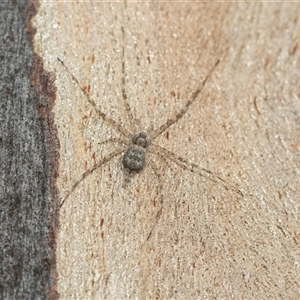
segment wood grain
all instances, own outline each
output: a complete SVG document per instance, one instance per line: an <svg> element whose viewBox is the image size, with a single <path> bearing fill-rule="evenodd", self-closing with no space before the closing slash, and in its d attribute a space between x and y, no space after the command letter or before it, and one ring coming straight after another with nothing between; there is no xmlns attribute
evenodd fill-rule
<svg viewBox="0 0 300 300"><path fill-rule="evenodd" d="M241 3L206 4L202 3L101 3L63 2L51 3L44 1L34 22L38 30L35 40L36 50L43 57L46 67L57 74L57 96L55 114L61 146L59 187L62 199L82 174L101 159L119 147L116 143L100 143L109 138L125 138L101 119L74 81L59 63L57 57L63 61L85 89L100 110L132 133L153 127L157 129L178 111L190 98L217 60L222 60L199 97L182 118L156 139L156 143L178 155L217 174L229 183L242 190L244 198L226 189L157 155L148 155L149 166L127 182L121 164L121 156L113 159L85 179L72 193L60 211L60 230L57 242L58 291L63 299L135 298L234 299L299 298L299 149L300 73L298 44L300 31L298 13L300 6L295 4ZM132 115L127 112L122 96L122 81L125 75L126 92ZM163 207L160 218L156 218L162 199ZM153 228L151 239L146 239Z"/></svg>

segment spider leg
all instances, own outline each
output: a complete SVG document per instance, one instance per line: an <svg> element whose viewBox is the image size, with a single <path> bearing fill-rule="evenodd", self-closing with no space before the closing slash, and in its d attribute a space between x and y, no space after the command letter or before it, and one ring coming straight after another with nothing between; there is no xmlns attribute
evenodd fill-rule
<svg viewBox="0 0 300 300"><path fill-rule="evenodd" d="M70 191L68 192L67 193L63 199L60 205L61 208L65 202L72 193L76 188L86 177L92 173L97 169L109 161L116 156L120 154L126 150L126 148L122 148L124 149L114 151L102 159L91 168L84 172L81 176L73 185Z"/></svg>
<svg viewBox="0 0 300 300"><path fill-rule="evenodd" d="M132 122L134 119L132 114L132 110L129 104L128 99L126 92L125 85L126 76L125 61L125 31L123 26L121 26L122 36L123 43L122 52L122 96L125 108L131 128L133 128L133 124Z"/></svg>
<svg viewBox="0 0 300 300"><path fill-rule="evenodd" d="M244 197L244 194L237 188L225 181L224 179L210 171L195 164L191 163L185 159L176 155L172 152L158 145L152 143L151 146L148 151L156 153L176 163L182 168L186 168L190 170L192 172L196 172L201 176L208 179L217 184L221 185L227 190L231 190L243 197Z"/></svg>
<svg viewBox="0 0 300 300"><path fill-rule="evenodd" d="M111 126L114 129L120 133L121 133L127 137L130 137L130 132L115 121L109 117L104 113L100 110L98 109L95 103L91 98L88 93L84 88L82 88L78 80L77 79L66 66L63 61L59 58L57 58L58 60L66 70L73 80L81 90L82 92L86 97L88 101L94 108L98 114L103 120L106 124Z"/></svg>
<svg viewBox="0 0 300 300"><path fill-rule="evenodd" d="M163 199L162 194L163 182L164 181L160 180L160 175L161 175L157 167L154 162L149 161L150 163L150 165L154 173L158 179L158 187L155 198L158 198L159 196L159 201L160 207L155 217L155 221L148 235L146 240L148 241L151 237L155 227L159 221L160 218L162 213L163 207Z"/></svg>
<svg viewBox="0 0 300 300"><path fill-rule="evenodd" d="M127 143L123 140L118 138L109 138L109 139L102 141L96 144L101 145L102 145L110 143L118 143L123 145Z"/></svg>
<svg viewBox="0 0 300 300"><path fill-rule="evenodd" d="M171 118L167 120L167 122L162 125L157 129L150 133L150 139L153 140L167 129L184 115L190 106L197 98L203 89L206 83L219 63L221 59L218 59L201 84L198 88L192 95L191 99L186 103L176 115Z"/></svg>

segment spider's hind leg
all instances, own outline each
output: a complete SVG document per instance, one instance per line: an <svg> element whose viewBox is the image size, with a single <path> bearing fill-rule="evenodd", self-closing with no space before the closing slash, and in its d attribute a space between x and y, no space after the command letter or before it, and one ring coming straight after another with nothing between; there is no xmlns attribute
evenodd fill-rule
<svg viewBox="0 0 300 300"><path fill-rule="evenodd" d="M74 191L82 181L96 170L108 162L115 157L121 154L126 149L122 148L117 150L116 150L111 153L103 158L97 163L92 167L84 172L78 180L73 184L71 188L66 194L62 200L60 204L60 206L61 208L69 197Z"/></svg>
<svg viewBox="0 0 300 300"><path fill-rule="evenodd" d="M152 160L151 162L150 160L150 165L157 179L158 184L157 187L156 193L152 201L153 206L158 208L156 215L154 218L152 227L150 231L147 236L147 241L151 238L152 234L161 217L163 209L163 189L165 178L165 172L161 173L162 168L158 168L155 162Z"/></svg>
<svg viewBox="0 0 300 300"><path fill-rule="evenodd" d="M172 152L158 145L152 143L152 149L153 152L166 158L166 159L175 163L182 168L190 170L191 172L199 174L202 177L210 180L210 181L215 183L229 191L230 190L242 197L244 197L244 195L241 190L228 182L222 178L218 175L210 171L195 164L191 163L185 159L176 155Z"/></svg>

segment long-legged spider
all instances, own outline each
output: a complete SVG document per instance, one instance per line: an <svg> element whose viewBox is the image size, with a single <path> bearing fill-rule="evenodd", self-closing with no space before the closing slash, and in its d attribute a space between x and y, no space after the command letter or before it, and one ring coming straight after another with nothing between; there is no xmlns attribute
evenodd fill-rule
<svg viewBox="0 0 300 300"><path fill-rule="evenodd" d="M197 173L201 176L206 178L215 183L221 185L227 190L231 190L241 196L244 194L237 188L227 182L219 176L208 170L192 163L155 143L155 139L181 118L187 111L191 105L195 102L220 61L219 58L215 63L203 81L194 92L191 97L179 111L162 125L148 134L143 131L135 133L130 132L126 127L120 124L97 108L96 104L87 91L82 87L77 79L66 66L62 60L58 58L58 60L81 90L90 104L91 104L103 122L118 132L127 139L127 142L121 139L111 139L108 141L113 141L118 143L122 146L104 157L93 166L82 174L81 176L73 185L62 200L60 206L62 207L71 194L84 179L96 170L117 156L123 154L122 163L125 170L130 174L136 174L144 169L146 162L146 156L147 152L165 159L165 160L176 163L180 167ZM132 121L131 109L127 99L125 87L125 80L123 76L122 83L122 95L125 107ZM156 220L159 219L162 209L163 199L161 199L161 207L157 213ZM123 60L122 65L123 75L125 72L125 64ZM159 174L154 166L151 166L155 174ZM152 233L151 229L148 240Z"/></svg>

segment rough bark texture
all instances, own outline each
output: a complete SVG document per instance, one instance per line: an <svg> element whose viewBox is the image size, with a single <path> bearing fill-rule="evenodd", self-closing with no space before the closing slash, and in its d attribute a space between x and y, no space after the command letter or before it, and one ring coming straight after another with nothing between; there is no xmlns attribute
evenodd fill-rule
<svg viewBox="0 0 300 300"><path fill-rule="evenodd" d="M57 244L58 291L63 299L179 298L184 299L262 299L277 298L300 299L299 206L300 66L299 40L300 36L299 4L255 3L135 3L63 2L51 3L44 1L34 22L38 30L35 39L36 50L43 58L46 69L56 73L57 99L54 111L61 145L59 180L60 193L62 200L83 173L123 144L115 139L129 140L112 125L102 119L57 58L62 60L101 111L131 132L158 128L177 112L190 98L218 59L222 59L198 99L180 120L153 141L177 155L214 172L242 191L243 196L208 179L186 165L182 168L167 156L149 147L146 169L128 180L121 164L121 154L110 160L79 183L61 209L60 228ZM122 81L129 101L130 114L126 108Z"/></svg>
<svg viewBox="0 0 300 300"><path fill-rule="evenodd" d="M0 293L0 299L37 299L56 298L55 285L56 280L55 261L55 232L58 226L58 199L55 187L55 182L58 159L58 142L51 112L54 101L55 91L53 84L53 76L43 70L43 63L33 52L32 40L35 30L31 27L30 20L37 8L31 1L0 1L0 93L1 97L0 110L0 158L1 162L0 179Z"/></svg>

